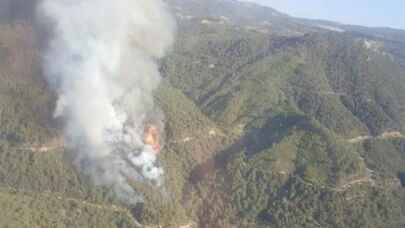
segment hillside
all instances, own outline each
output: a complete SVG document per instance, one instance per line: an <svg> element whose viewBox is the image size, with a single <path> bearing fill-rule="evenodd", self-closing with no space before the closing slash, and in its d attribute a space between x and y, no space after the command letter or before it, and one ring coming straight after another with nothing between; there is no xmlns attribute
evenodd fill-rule
<svg viewBox="0 0 405 228"><path fill-rule="evenodd" d="M5 213L0 214L0 227L222 227L268 227L272 228L317 227L344 227L395 228L405 226L405 136L405 32L398 30L360 27L321 21L298 19L265 7L229 0L209 0L205 1L167 0L178 20L178 37L174 48L160 64L164 80L154 96L166 115L165 145L159 159L166 171L164 192L138 183L132 183L134 188L145 196L145 203L127 205L117 200L110 189L95 186L84 176L78 173L72 164L69 148L65 148L61 135L63 120L53 118L55 97L42 77L39 53L40 35L31 19L30 6L18 7L19 0L8 17L0 18L0 167L0 207ZM10 1L0 0L0 4L10 5Z"/></svg>

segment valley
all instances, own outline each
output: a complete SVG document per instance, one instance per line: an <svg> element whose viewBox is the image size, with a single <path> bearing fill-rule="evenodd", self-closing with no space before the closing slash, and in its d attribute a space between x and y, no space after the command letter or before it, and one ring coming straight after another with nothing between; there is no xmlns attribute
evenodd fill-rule
<svg viewBox="0 0 405 228"><path fill-rule="evenodd" d="M61 133L64 119L54 118L56 95L45 81L41 67L40 51L43 37L30 13L16 13L5 20L0 17L0 205L5 212L0 215L0 227L101 227L246 228L299 228L303 227L342 228L350 227L395 228L405 226L405 108L405 31L381 28L371 28L295 18L270 8L231 0L166 0L178 23L177 40L167 57L160 60L161 83L154 93L155 102L163 110L165 125L159 139L158 159L165 171L163 188L133 181L129 183L145 200L133 206L116 198L114 189L91 182L88 173L79 173L72 149L66 146ZM151 144L155 144L156 136L152 134ZM15 4L23 4L21 0L15 0ZM28 6L22 12L31 11Z"/></svg>

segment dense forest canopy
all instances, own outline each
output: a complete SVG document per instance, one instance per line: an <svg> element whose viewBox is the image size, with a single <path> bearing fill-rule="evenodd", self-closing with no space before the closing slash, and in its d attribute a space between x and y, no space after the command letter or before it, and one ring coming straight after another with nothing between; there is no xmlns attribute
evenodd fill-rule
<svg viewBox="0 0 405 228"><path fill-rule="evenodd" d="M163 81L154 96L166 119L164 146L158 157L165 169L165 192L145 184L131 183L135 190L145 196L145 202L131 205L119 201L108 187L95 186L86 176L79 173L73 164L71 155L76 152L64 147L62 132L64 119L53 119L56 97L44 80L39 51L43 34L33 18L35 1L0 0L0 207L4 213L0 213L0 227L7 227L262 227L278 228L309 227L348 227L395 228L405 226L405 119L405 31L344 25L326 21L317 21L294 18L269 8L230 0L183 1L166 0L178 23L176 44L160 64Z"/></svg>

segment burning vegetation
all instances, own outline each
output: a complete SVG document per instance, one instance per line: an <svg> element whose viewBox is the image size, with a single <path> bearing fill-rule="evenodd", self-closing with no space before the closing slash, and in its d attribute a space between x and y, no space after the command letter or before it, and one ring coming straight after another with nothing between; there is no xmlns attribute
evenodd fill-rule
<svg viewBox="0 0 405 228"><path fill-rule="evenodd" d="M161 149L161 145L160 128L155 125L151 124L147 124L145 125L144 134L144 143L147 145L151 146L156 155L157 155L160 153Z"/></svg>

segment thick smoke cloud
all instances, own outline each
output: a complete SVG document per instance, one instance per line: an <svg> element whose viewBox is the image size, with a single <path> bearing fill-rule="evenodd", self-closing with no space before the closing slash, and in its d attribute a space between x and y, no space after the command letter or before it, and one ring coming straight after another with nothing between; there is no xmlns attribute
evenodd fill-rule
<svg viewBox="0 0 405 228"><path fill-rule="evenodd" d="M142 198L130 187L129 180L155 183L161 186L163 179L163 169L157 165L157 159L151 148L143 142L144 124L152 118L156 121L163 122L162 116L154 105L152 94L159 84L160 77L156 61L163 56L173 41L174 22L168 12L164 3L159 0L44 0L39 5L38 15L52 24L52 37L44 53L44 67L48 79L59 95L55 116L60 116L66 119L66 140L73 150L79 151L74 156L77 167L92 178L96 184L111 187L121 199L127 202L137 202Z"/></svg>

